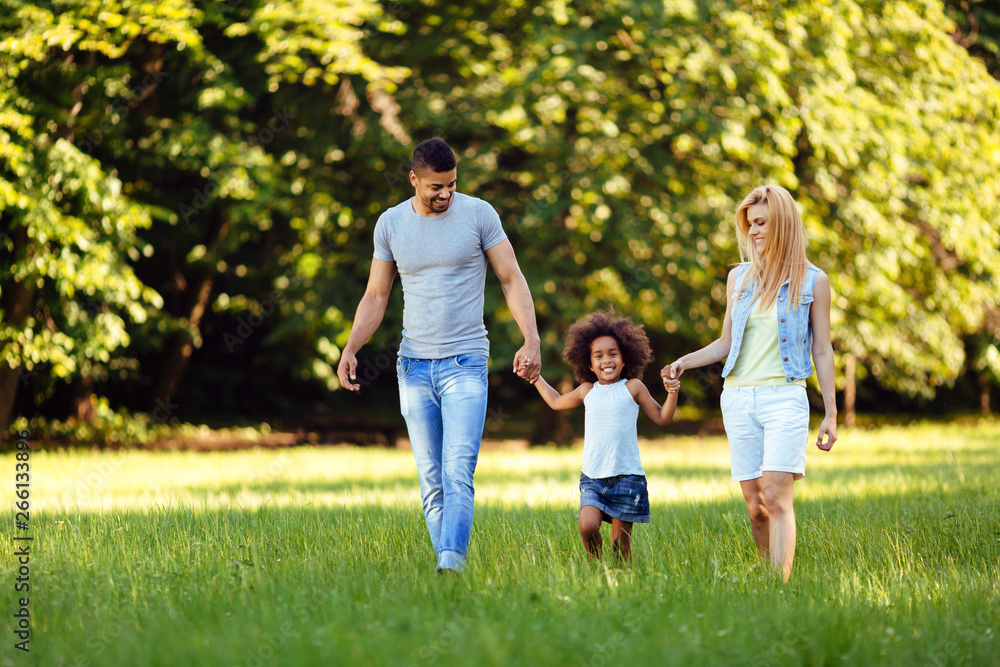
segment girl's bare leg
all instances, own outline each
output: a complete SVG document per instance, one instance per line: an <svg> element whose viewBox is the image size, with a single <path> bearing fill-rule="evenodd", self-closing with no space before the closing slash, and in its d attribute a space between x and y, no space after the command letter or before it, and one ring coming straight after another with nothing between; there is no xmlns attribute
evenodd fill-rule
<svg viewBox="0 0 1000 667"><path fill-rule="evenodd" d="M587 553L598 558L601 552L602 542L600 531L602 519L602 512L598 508L591 506L584 506L580 508L579 519L579 527L582 540Z"/></svg>
<svg viewBox="0 0 1000 667"><path fill-rule="evenodd" d="M616 519L612 519L612 544L613 552L619 555L627 565L631 563L631 534L633 523L623 521Z"/></svg>

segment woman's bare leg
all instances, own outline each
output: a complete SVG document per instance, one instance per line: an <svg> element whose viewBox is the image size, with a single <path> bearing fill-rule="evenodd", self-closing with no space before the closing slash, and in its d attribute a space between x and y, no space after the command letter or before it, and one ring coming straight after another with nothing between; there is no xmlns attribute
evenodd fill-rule
<svg viewBox="0 0 1000 667"><path fill-rule="evenodd" d="M740 481L741 488L747 507L751 524L751 530L754 541L761 555L765 558L770 558L770 525L769 516L764 496L761 478Z"/></svg>
<svg viewBox="0 0 1000 667"><path fill-rule="evenodd" d="M794 474L789 472L765 471L762 478L762 489L769 519L769 535L770 557L772 566L781 572L784 582L790 578L796 543L796 524L793 503Z"/></svg>

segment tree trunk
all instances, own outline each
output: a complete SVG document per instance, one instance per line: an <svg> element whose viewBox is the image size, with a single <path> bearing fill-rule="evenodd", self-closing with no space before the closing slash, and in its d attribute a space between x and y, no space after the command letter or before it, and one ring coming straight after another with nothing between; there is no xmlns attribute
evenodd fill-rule
<svg viewBox="0 0 1000 667"><path fill-rule="evenodd" d="M20 373L19 369L13 369L6 363L0 361L0 430L0 441L6 440L6 433L11 421L14 402L16 398L20 377Z"/></svg>
<svg viewBox="0 0 1000 667"><path fill-rule="evenodd" d="M554 411L543 402L536 414L536 420L529 438L531 446L546 445L552 443L561 446L568 446L572 444L573 438L573 429L568 417L569 411ZM565 375L560 381L557 388L561 395L573 390L573 379Z"/></svg>
<svg viewBox="0 0 1000 667"><path fill-rule="evenodd" d="M194 332L198 331L202 317L209 303L214 283L215 273L206 273L199 282L186 318L189 326L188 330L175 332L170 338L164 353L162 365L155 384L149 406L150 411L163 410L170 405L170 399L178 388L194 348Z"/></svg>
<svg viewBox="0 0 1000 667"><path fill-rule="evenodd" d="M845 370L844 409L845 414L844 421L845 428L853 428L856 423L856 414L855 410L856 400L856 359L853 354L849 353L844 356Z"/></svg>
<svg viewBox="0 0 1000 667"><path fill-rule="evenodd" d="M73 379L70 391L71 393L70 399L71 403L70 416L78 422L86 422L91 423L95 421L97 417L95 408L91 399L95 382L91 375L85 375Z"/></svg>
<svg viewBox="0 0 1000 667"><path fill-rule="evenodd" d="M217 273L214 268L204 268L188 291L189 296L186 308L177 308L185 312L175 313L188 321L187 330L175 332L170 338L164 351L163 359L149 404L149 410L153 412L166 410L168 415L172 411L170 400L179 386L189 360L193 352L196 338L200 339L200 322L209 304ZM203 215L211 215L209 229L204 241L208 251L202 261L209 267L216 266L221 241L226 237L231 227L230 223L220 211L213 212L210 207Z"/></svg>
<svg viewBox="0 0 1000 667"><path fill-rule="evenodd" d="M983 415L988 415L991 413L990 390L990 384L988 375L985 371L978 374L978 382L980 390L980 410Z"/></svg>
<svg viewBox="0 0 1000 667"><path fill-rule="evenodd" d="M130 108L143 104L149 107L151 97L161 79L159 75L162 69L162 56L165 46L155 43L149 43L147 59L131 78L139 92L136 98L129 101ZM92 400L95 383L93 376L83 375L73 380L70 390L70 407L69 418L83 422L94 422L97 416ZM73 103L68 114L68 122L56 131L57 135L77 145L74 127L78 116L83 108L83 98L87 85L81 82L72 90L71 97ZM97 54L91 51L87 56L86 68L93 69L97 66ZM66 59L67 66L73 62L76 54L69 54ZM97 147L92 145L85 152L91 152ZM98 143L104 139L102 133L96 141ZM84 140L84 147L90 142Z"/></svg>

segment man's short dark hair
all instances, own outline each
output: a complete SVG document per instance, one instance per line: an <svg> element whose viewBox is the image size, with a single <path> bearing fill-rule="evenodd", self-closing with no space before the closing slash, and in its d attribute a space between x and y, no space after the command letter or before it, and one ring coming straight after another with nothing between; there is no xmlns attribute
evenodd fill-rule
<svg viewBox="0 0 1000 667"><path fill-rule="evenodd" d="M412 157L411 168L413 172L419 174L429 171L437 173L444 173L456 168L456 159L454 153L447 143L440 139L430 139L419 144L415 149Z"/></svg>

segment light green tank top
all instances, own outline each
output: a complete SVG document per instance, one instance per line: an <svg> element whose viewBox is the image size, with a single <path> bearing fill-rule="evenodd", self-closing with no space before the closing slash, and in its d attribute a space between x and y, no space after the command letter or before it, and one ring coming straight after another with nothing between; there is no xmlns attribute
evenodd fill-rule
<svg viewBox="0 0 1000 667"><path fill-rule="evenodd" d="M755 307L749 315L738 357L730 374L726 377L724 386L782 386L787 384L806 385L805 378L790 383L786 380L779 349L777 303L770 308L763 311Z"/></svg>

